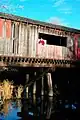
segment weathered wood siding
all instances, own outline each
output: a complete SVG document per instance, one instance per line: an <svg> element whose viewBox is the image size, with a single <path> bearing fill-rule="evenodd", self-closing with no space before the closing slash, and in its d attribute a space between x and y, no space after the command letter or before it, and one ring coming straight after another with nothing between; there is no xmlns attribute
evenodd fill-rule
<svg viewBox="0 0 80 120"><path fill-rule="evenodd" d="M4 27L4 19L0 19L0 54L3 54L4 52L4 37L3 33Z"/></svg>
<svg viewBox="0 0 80 120"><path fill-rule="evenodd" d="M30 40L29 38L29 46L30 44L29 48L29 52L30 50L29 55L32 57L36 57L36 44L38 40L38 30L36 26L31 26L30 31L31 29L30 34L30 38L29 36Z"/></svg>
<svg viewBox="0 0 80 120"><path fill-rule="evenodd" d="M0 55L6 55L19 56L36 57L49 58L53 58L53 57L57 59L59 59L61 56L61 59L65 58L64 52L67 53L65 52L66 48L63 48L55 46L51 46L47 45L45 48L42 46L40 46L38 45L39 33L42 33L54 35L66 37L68 38L71 35L70 32L67 32L63 31L50 28L44 26L40 26L29 23L28 22L14 21L6 19L4 19L0 18ZM62 53L60 52L61 50L62 52ZM54 56L52 55L55 54Z"/></svg>
<svg viewBox="0 0 80 120"><path fill-rule="evenodd" d="M40 44L39 43L37 49L38 47L37 51L37 57L39 58L43 58L56 59L71 59L72 57L72 53L68 48L54 45L44 45L44 46Z"/></svg>
<svg viewBox="0 0 80 120"><path fill-rule="evenodd" d="M5 19L3 20L3 19L0 19L1 22L0 22L0 54L2 54L2 55L10 55L11 50L10 50L10 47L11 47L11 41L10 40L11 39L11 21L10 20L6 20ZM11 48L12 49L12 48Z"/></svg>
<svg viewBox="0 0 80 120"><path fill-rule="evenodd" d="M0 39L4 38L3 37L3 29L4 19L0 19Z"/></svg>
<svg viewBox="0 0 80 120"><path fill-rule="evenodd" d="M38 31L37 27L31 24L19 22L8 20L7 20L0 18L0 54L3 55L8 55L21 56L36 57L36 42L38 39Z"/></svg>

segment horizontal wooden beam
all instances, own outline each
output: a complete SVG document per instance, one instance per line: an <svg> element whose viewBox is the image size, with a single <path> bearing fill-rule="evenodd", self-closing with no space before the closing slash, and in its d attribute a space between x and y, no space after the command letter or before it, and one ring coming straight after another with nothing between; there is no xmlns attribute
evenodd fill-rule
<svg viewBox="0 0 80 120"><path fill-rule="evenodd" d="M50 59L36 58L26 57L12 56L0 56L0 66L16 66L20 67L18 66L23 67L70 67L72 63L72 61L70 60L61 60L57 59L59 60L54 59Z"/></svg>

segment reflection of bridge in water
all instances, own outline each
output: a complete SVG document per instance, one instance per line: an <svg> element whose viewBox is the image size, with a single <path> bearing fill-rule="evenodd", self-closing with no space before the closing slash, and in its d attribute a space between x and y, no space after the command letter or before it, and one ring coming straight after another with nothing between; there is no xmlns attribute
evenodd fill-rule
<svg viewBox="0 0 80 120"><path fill-rule="evenodd" d="M66 101L68 100L62 101L64 100L58 100L58 101L53 99L53 97L51 97L45 98L47 97L36 98L36 96L33 96L32 100L31 98L26 101L23 101L22 104L21 112L18 112L17 115L21 117L21 118L25 120L26 119L47 119L51 120L49 119L62 120L60 119L64 120L68 118L73 118L73 115L77 115L75 114L80 115L78 114L77 114L80 108L77 110L77 107L76 109L75 105L72 104L75 104L70 102L72 101ZM72 105L75 107L73 109Z"/></svg>
<svg viewBox="0 0 80 120"><path fill-rule="evenodd" d="M29 96L28 99L24 100L9 100L5 101L3 105L1 106L0 104L0 119L4 119L3 118L7 119L22 120L27 120L25 119L31 120L36 119L40 120L43 119L47 119L51 120L49 119L61 120L61 119L63 120L75 118L80 117L79 115L80 113L80 107L78 102L76 101L73 102L72 100L68 100L58 99L60 98L56 99L55 97L46 97L48 96L40 97L36 97L34 94L33 96Z"/></svg>
<svg viewBox="0 0 80 120"><path fill-rule="evenodd" d="M33 98L29 98L27 101L23 100L22 103L21 113L20 111L18 114L19 117L20 115L22 119L23 118L28 119L26 118L30 119L28 118L33 118L37 119L35 118L39 119L43 118L46 119L50 119L51 115L51 114L55 112L54 109L56 106L55 102L54 104L53 101L53 97L47 98L46 97L44 98L45 97L38 98L37 99L35 95L33 95Z"/></svg>

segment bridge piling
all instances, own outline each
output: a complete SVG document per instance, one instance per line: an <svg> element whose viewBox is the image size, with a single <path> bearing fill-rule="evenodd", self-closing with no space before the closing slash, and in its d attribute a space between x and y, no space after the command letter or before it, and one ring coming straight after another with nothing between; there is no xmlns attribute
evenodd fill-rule
<svg viewBox="0 0 80 120"><path fill-rule="evenodd" d="M49 93L48 94L49 96L53 96L53 92L52 81L51 73L47 73L47 77L48 85Z"/></svg>
<svg viewBox="0 0 80 120"><path fill-rule="evenodd" d="M36 80L33 85L33 94L36 94ZM34 76L36 76L36 72L34 72Z"/></svg>
<svg viewBox="0 0 80 120"><path fill-rule="evenodd" d="M50 119L51 114L52 110L51 112L52 109L53 97L49 97L48 100L47 108L46 112L47 114L46 115L46 119Z"/></svg>
<svg viewBox="0 0 80 120"><path fill-rule="evenodd" d="M26 74L26 83L28 83L29 79L29 74ZM28 95L29 89L27 86L26 91L27 97L28 99Z"/></svg>
<svg viewBox="0 0 80 120"><path fill-rule="evenodd" d="M41 95L44 95L44 76L42 76L41 83Z"/></svg>

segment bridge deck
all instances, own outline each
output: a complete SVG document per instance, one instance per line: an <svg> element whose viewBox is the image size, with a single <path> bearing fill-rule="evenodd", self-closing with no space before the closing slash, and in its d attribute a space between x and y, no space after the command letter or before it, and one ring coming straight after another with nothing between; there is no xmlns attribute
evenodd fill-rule
<svg viewBox="0 0 80 120"><path fill-rule="evenodd" d="M70 66L72 62L71 60L61 60L57 59L59 60L54 59L36 58L27 57L13 56L4 56L0 55L0 66L8 66L6 67L11 66L26 67L70 67Z"/></svg>

